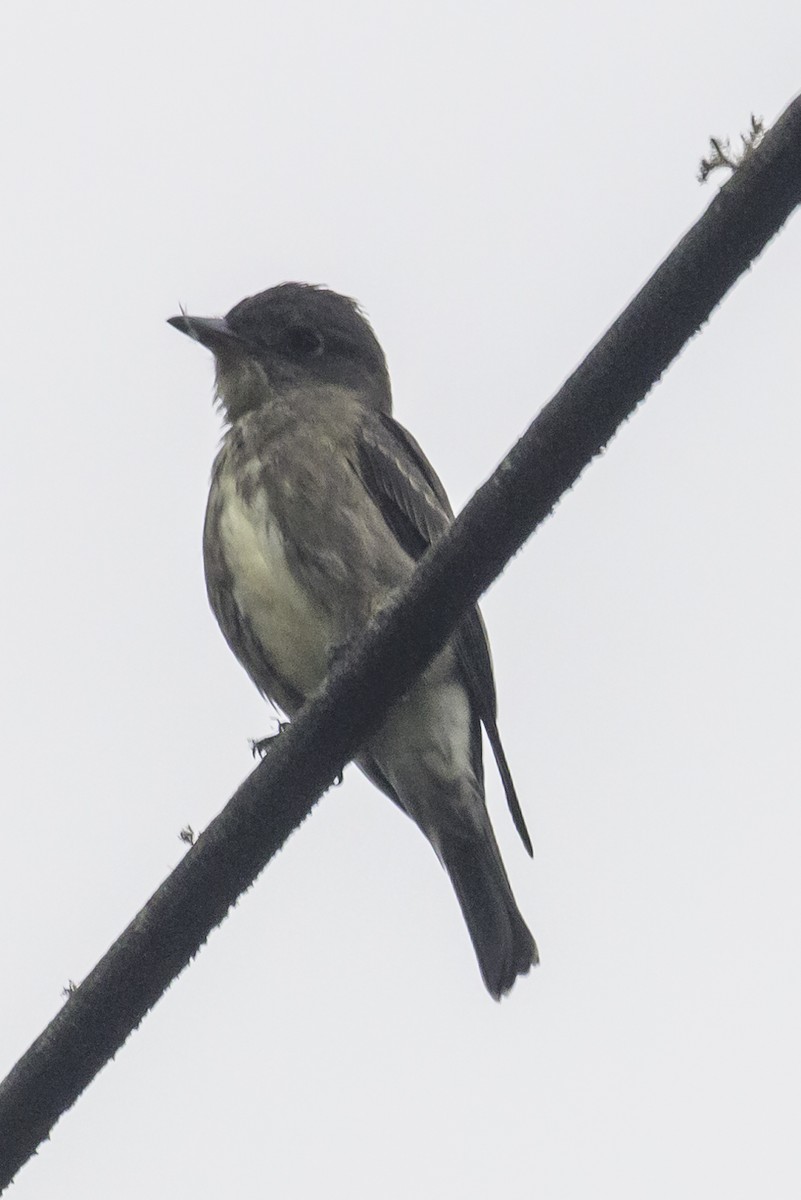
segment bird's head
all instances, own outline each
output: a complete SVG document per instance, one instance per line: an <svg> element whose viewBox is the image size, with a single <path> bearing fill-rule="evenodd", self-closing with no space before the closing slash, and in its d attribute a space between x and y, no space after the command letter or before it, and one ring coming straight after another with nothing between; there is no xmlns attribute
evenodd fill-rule
<svg viewBox="0 0 801 1200"><path fill-rule="evenodd" d="M193 317L185 313L169 319L169 323L214 352L216 363L217 393L229 422L292 390L306 386L337 386L357 390L368 404L382 412L391 412L390 384L384 354L368 322L353 300L326 288L300 283L284 283L241 301L222 318Z"/></svg>

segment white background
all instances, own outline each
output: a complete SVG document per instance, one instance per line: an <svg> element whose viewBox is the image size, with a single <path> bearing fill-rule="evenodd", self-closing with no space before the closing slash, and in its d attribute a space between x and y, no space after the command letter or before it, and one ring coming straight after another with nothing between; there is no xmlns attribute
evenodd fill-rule
<svg viewBox="0 0 801 1200"><path fill-rule="evenodd" d="M199 539L208 473L218 436L210 356L164 323L182 301L195 314L220 314L245 295L290 278L325 283L360 299L388 353L398 417L418 436L459 508L713 196L694 179L710 134L738 134L754 111L772 122L800 87L801 9L795 0L744 3L300 2L4 2L1 12L2 163L2 709L4 788L0 883L0 1075L5 1073L58 1009L64 984L83 977L184 852L178 830L206 825L251 767L246 738L271 732L271 715L225 647L205 603ZM799 219L794 219L486 597L505 740L537 851L532 865L517 842L492 768L489 799L518 900L539 942L543 963L498 1007L484 992L458 908L443 872L420 834L351 768L17 1179L14 1200L237 1196L386 1198L797 1197L801 1183L799 1136L800 579Z"/></svg>

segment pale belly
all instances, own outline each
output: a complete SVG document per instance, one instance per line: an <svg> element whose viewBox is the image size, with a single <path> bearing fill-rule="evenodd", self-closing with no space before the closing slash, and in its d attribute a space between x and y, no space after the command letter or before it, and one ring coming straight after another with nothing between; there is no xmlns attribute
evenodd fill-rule
<svg viewBox="0 0 801 1200"><path fill-rule="evenodd" d="M220 543L230 575L234 600L278 675L303 696L315 689L327 673L333 636L328 618L312 601L296 580L288 564L282 535L268 505L266 494L259 488L251 503L244 500L229 477L223 476L220 480L222 504L219 525Z"/></svg>

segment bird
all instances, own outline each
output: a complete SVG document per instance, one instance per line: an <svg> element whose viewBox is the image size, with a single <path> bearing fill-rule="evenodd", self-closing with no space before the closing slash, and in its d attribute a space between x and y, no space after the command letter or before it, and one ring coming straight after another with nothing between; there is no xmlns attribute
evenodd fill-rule
<svg viewBox="0 0 801 1200"><path fill-rule="evenodd" d="M324 680L332 661L412 573L416 562L453 520L453 510L440 480L415 439L392 415L392 391L385 355L365 314L353 299L320 285L287 281L240 301L223 317L174 316L168 323L212 352L215 362L215 393L225 428L213 467L203 533L203 554L208 601L229 647L262 695L292 719ZM477 607L468 612L449 641L358 754L357 766L416 823L436 852L455 890L488 993L498 1001L538 960L537 945L517 906L487 811L482 760L482 725L492 749L514 823L530 856L531 842L498 731L496 691L486 630Z"/></svg>

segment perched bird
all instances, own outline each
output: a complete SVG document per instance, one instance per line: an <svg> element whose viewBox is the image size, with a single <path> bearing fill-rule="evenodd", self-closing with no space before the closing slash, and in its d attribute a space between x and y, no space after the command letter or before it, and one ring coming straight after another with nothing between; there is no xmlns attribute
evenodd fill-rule
<svg viewBox="0 0 801 1200"><path fill-rule="evenodd" d="M216 360L216 392L227 427L213 469L202 544L209 602L230 648L260 691L292 718L326 675L334 653L358 634L391 593L411 575L415 562L454 518L443 486L414 438L393 419L390 382L384 355L372 329L354 301L327 288L287 282L241 301L224 318L172 317L169 323L211 350ZM363 772L414 820L432 844L454 886L488 991L498 1000L538 959L536 944L517 907L486 810L482 761L481 724L486 729L517 828L529 853L531 845L498 733L495 689L487 639L478 609L474 609L356 759Z"/></svg>

